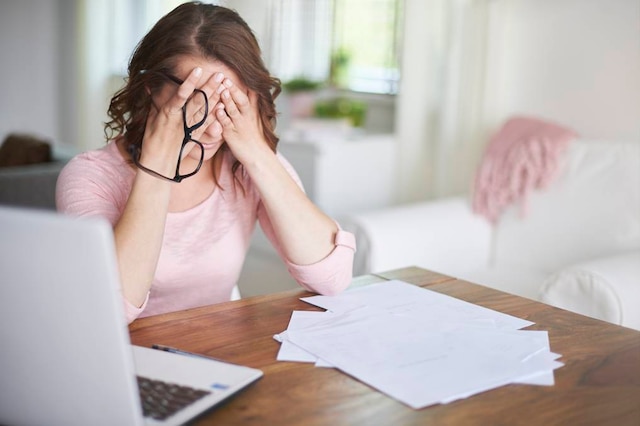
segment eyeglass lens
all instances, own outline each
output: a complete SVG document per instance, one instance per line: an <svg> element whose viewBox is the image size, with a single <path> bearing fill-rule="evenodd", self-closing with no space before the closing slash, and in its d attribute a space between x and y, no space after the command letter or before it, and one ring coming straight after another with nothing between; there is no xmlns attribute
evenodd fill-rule
<svg viewBox="0 0 640 426"><path fill-rule="evenodd" d="M178 182L197 173L202 165L204 157L204 149L201 143L193 139L192 132L199 128L205 123L208 113L208 100L206 95L201 89L195 89L183 107L183 117L184 137L177 162L175 172L175 176L173 178L165 176L140 164L141 147L131 146L130 153L134 162L140 169L157 177L173 181ZM160 75L177 84L182 84L182 81L172 75L161 73L151 73L151 75ZM184 161L187 156L191 157L191 160ZM144 70L143 75L149 72ZM198 159L199 157L199 161L192 161Z"/></svg>
<svg viewBox="0 0 640 426"><path fill-rule="evenodd" d="M185 154L188 154L192 159L199 158L199 161L196 162L192 160L188 161L181 160L178 164L178 168L175 173L177 177L185 178L194 175L199 169L201 167L204 155L204 151L203 147L199 142L192 140L188 140L183 145L181 151L181 158L184 158Z"/></svg>
<svg viewBox="0 0 640 426"><path fill-rule="evenodd" d="M184 117L185 127L189 130L194 130L200 127L206 119L208 107L207 99L205 93L199 90L195 90L185 104L183 111L184 111Z"/></svg>

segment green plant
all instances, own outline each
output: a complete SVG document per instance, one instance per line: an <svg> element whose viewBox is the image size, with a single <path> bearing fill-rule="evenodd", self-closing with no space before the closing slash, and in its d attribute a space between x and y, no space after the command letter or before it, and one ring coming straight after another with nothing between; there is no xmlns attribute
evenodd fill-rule
<svg viewBox="0 0 640 426"><path fill-rule="evenodd" d="M348 86L348 78L351 56L347 49L343 48L338 48L333 53L331 57L330 70L330 75L329 80L332 86L336 87L345 88Z"/></svg>
<svg viewBox="0 0 640 426"><path fill-rule="evenodd" d="M282 84L283 89L287 92L294 93L296 92L317 90L323 84L317 81L311 80L305 77L297 77Z"/></svg>
<svg viewBox="0 0 640 426"><path fill-rule="evenodd" d="M357 127L363 127L366 116L367 108L365 103L360 101L344 98L336 98L325 100L317 101L315 105L315 116L321 118L345 118L349 120L352 126Z"/></svg>

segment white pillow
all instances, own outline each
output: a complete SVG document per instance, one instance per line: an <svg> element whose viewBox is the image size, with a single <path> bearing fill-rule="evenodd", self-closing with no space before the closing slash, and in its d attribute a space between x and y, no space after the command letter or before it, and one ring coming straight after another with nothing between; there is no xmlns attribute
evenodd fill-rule
<svg viewBox="0 0 640 426"><path fill-rule="evenodd" d="M540 300L545 303L595 318L640 330L640 249L632 252L592 260L573 265L551 275L544 281L540 293Z"/></svg>
<svg viewBox="0 0 640 426"><path fill-rule="evenodd" d="M575 140L567 150L561 175L545 190L530 193L529 208L521 218L519 206L509 209L501 219L496 230L495 261L497 266L518 265L550 273L585 259L591 259L640 248L640 142L602 142Z"/></svg>

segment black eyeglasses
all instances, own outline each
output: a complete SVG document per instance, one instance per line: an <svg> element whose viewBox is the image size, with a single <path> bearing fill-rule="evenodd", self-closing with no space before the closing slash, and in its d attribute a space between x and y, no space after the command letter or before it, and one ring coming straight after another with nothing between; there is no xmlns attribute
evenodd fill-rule
<svg viewBox="0 0 640 426"><path fill-rule="evenodd" d="M181 147L176 166L175 174L173 178L165 176L140 164L140 160L142 143L129 145L128 150L131 157L135 165L140 169L156 177L167 180L179 183L184 179L194 175L199 171L203 163L204 155L204 148L202 143L192 138L192 133L203 125L207 118L209 110L208 103L208 99L205 93L199 89L194 89L193 93L187 100L182 108L184 136ZM185 150L189 152L194 149L200 149L200 158L196 167L181 171L181 163ZM143 70L140 74L147 74L155 76L161 76L179 85L184 82L180 79L167 73Z"/></svg>

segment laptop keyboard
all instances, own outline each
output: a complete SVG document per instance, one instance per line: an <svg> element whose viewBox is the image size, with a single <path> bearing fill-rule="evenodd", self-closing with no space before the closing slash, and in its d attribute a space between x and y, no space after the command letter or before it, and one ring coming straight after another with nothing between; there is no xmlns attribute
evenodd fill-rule
<svg viewBox="0 0 640 426"><path fill-rule="evenodd" d="M175 384L162 381L149 379L144 377L137 376L138 385L143 409L143 415L158 420L164 420L190 404L211 393L208 391Z"/></svg>

